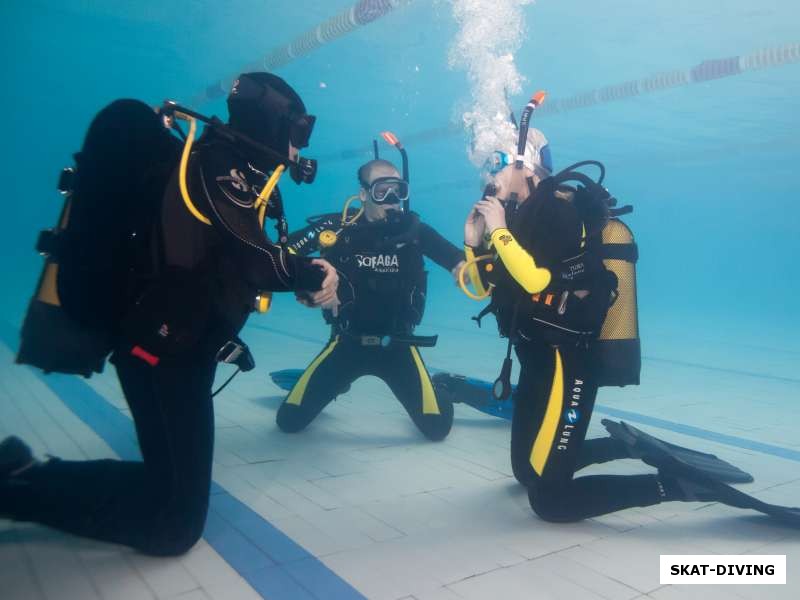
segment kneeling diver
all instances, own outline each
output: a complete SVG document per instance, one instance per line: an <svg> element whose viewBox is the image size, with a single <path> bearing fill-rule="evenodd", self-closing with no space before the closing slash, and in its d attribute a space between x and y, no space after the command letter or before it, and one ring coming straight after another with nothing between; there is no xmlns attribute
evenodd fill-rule
<svg viewBox="0 0 800 600"><path fill-rule="evenodd" d="M624 209L614 209L615 199L600 185L604 172L601 166L600 183L570 168L551 176L545 137L538 130L528 129L529 118L544 96L535 95L520 120L518 141L496 152L487 166L490 182L482 199L476 203L465 224L466 267L473 271L472 281L493 300L487 310L495 313L501 335L509 338L509 351L494 390L497 398L507 398L510 387L512 345L520 362L519 382L515 391L511 438L511 460L514 476L527 487L531 507L541 519L556 522L578 521L632 507L644 507L667 501L716 501L736 507L755 509L794 525L800 525L800 509L767 504L739 491L725 482L751 482L751 476L715 457L670 445L626 424L603 420L611 436L585 440L599 386L638 383L638 337L635 355L628 355L632 369L613 370L613 361L605 362L601 334L612 306L620 306L623 281L609 266L609 259L635 260L620 243L606 242L606 229ZM574 476L584 466L623 458L639 458L658 469L658 474ZM626 356L629 347L613 345L619 356Z"/></svg>
<svg viewBox="0 0 800 600"><path fill-rule="evenodd" d="M325 306L324 315L331 328L330 341L299 378L277 413L277 424L285 432L301 431L335 398L346 391L352 382L365 375L373 375L386 382L422 433L431 440L443 440L452 428L453 404L437 396L418 348L435 344L436 336L426 337L414 336L414 329L422 320L426 299L427 276L423 258L427 257L455 274L463 258L461 251L410 211L407 159L404 149L390 133L383 136L400 149L404 161L403 178L392 163L376 158L358 169L362 209L357 212L349 210L316 218L307 228L290 235L291 247L303 255L317 250L339 271L340 283L335 300Z"/></svg>
<svg viewBox="0 0 800 600"><path fill-rule="evenodd" d="M198 114L170 104L158 115L145 104L131 100L116 101L96 115L77 160L77 172L59 228L41 239L49 255L48 268L25 321L19 360L49 371L89 373L101 370L109 351L135 425L143 460L35 461L28 445L13 436L0 444L0 517L36 522L81 536L127 545L151 555L176 555L188 551L203 533L209 501L214 437L212 390L217 361L247 356L236 337L255 305L263 307L268 291L302 291L312 303L330 300L339 278L329 263L293 256L267 238L262 226L266 199L273 209L280 199L274 187L286 167L297 182L313 180L315 164L297 153L308 144L314 121L296 92L281 78L264 72L240 75L228 97L229 125L210 118L204 136L192 145ZM180 116L191 117L191 129L182 152L179 140L164 128ZM50 277L54 260L59 262L55 281ZM66 336L72 332L78 336L70 348Z"/></svg>

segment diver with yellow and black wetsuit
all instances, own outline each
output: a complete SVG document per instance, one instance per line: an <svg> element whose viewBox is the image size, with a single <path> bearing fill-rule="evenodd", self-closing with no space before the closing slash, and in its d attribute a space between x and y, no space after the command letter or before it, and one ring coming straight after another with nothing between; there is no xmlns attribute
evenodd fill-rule
<svg viewBox="0 0 800 600"><path fill-rule="evenodd" d="M492 298L485 312L494 312L501 335L509 338L509 350L494 388L495 398L509 397L512 345L520 362L520 376L514 396L511 442L511 459L514 476L527 487L531 507L541 519L557 522L577 521L631 507L643 507L667 501L713 501L760 511L793 526L800 526L800 509L766 504L728 485L753 481L750 475L714 456L668 444L625 423L602 420L610 437L585 439L599 386L638 384L640 363L634 299L630 297L632 290L628 268L617 263L635 264L637 255L615 217L628 211L630 207L614 208L617 202L601 184L605 171L597 161L584 161L553 175L546 140L541 132L528 128L529 118L544 96L536 94L520 120L519 139L487 160L487 186L483 198L475 204L465 223L466 266L480 296ZM658 469L658 474L573 476L586 466L624 458L637 458ZM574 168L590 163L601 168L599 183ZM618 313L633 308L627 317ZM629 323L612 323L619 318Z"/></svg>
<svg viewBox="0 0 800 600"><path fill-rule="evenodd" d="M290 246L300 253L320 252L339 271L340 281L336 300L323 306L326 321L331 324L331 339L297 381L278 411L277 424L285 432L296 432L303 429L333 400L361 376L373 375L386 382L422 433L431 440L443 440L452 427L453 407L449 401L438 398L418 348L435 344L436 336L425 337L413 335L422 318L426 300L427 274L424 267L424 256L455 274L463 259L462 252L409 210L409 185L406 153L392 135L385 135L386 139L400 148L404 159L403 178L391 162L377 158L363 165L358 172L362 210L348 210L316 218L308 227L290 236Z"/></svg>
<svg viewBox="0 0 800 600"><path fill-rule="evenodd" d="M230 118L228 126L168 102L158 114L141 101L117 100L95 116L77 159L77 167L57 229L43 234L39 248L49 256L46 269L26 317L18 361L50 371L85 374L101 370L109 352L134 421L142 460L36 461L26 443L12 436L0 444L0 517L36 522L86 537L123 544L152 555L175 555L188 551L203 533L209 501L214 434L212 391L217 362L232 362L245 371L253 362L237 334L254 308L263 308L268 291L302 292L311 304L330 301L339 278L329 263L290 255L281 245L272 243L263 230L263 218L268 211L282 221L276 182L286 168L297 182L313 180L315 163L297 155L308 143L314 120L295 91L284 80L268 73L248 73L236 80L228 99ZM184 147L167 128L183 117L191 123ZM197 119L209 123L203 136L194 143Z"/></svg>

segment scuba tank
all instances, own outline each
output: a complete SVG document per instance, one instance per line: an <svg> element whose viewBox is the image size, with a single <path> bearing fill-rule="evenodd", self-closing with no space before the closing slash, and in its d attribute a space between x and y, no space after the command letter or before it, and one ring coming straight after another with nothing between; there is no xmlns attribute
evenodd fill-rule
<svg viewBox="0 0 800 600"><path fill-rule="evenodd" d="M578 182L573 199L581 214L586 231L584 238L587 252L599 257L605 269L615 276L616 284L598 336L591 341L590 348L596 368L598 386L615 386L638 385L640 381L641 355L638 321L638 308L636 282L636 264L638 260L638 250L632 231L619 217L633 212L633 206L617 207L617 199L602 185L605 175L605 167L599 161L582 161L568 167L553 177L558 186L570 182ZM575 169L592 164L600 169L600 176L596 181Z"/></svg>
<svg viewBox="0 0 800 600"><path fill-rule="evenodd" d="M588 160L571 165L552 177L558 187L568 183L577 183L573 198L583 221L585 229L584 240L587 253L599 257L606 270L615 276L616 286L599 332L589 345L596 371L598 386L615 386L638 385L640 381L641 351L639 335L636 278L636 264L638 260L638 250L632 231L619 217L633 212L633 206L617 207L617 200L602 184L605 177L605 167L600 162ZM576 169L588 165L596 166L601 172L596 181Z"/></svg>
<svg viewBox="0 0 800 600"><path fill-rule="evenodd" d="M153 207L179 157L177 144L163 126L158 115L146 104L132 100L118 100L100 111L90 125L81 150L75 157L77 168L63 169L57 186L65 201L56 226L40 233L35 248L46 260L22 327L17 363L33 365L48 372L89 375L103 370L105 358L112 349L119 319L136 285L137 274L150 263L149 233L157 213Z"/></svg>
<svg viewBox="0 0 800 600"><path fill-rule="evenodd" d="M75 173L74 169L66 168L62 172L57 189L66 197L55 229L41 231L36 248L45 258L45 263L22 325L19 348L16 359L17 364L28 364L41 368L45 373L58 372L81 375L88 377L94 372L102 372L106 356L111 350L111 338L103 332L82 326L64 311L57 289L58 268L57 249L57 235L67 229L71 205L72 183Z"/></svg>
<svg viewBox="0 0 800 600"><path fill-rule="evenodd" d="M629 227L618 218L614 217L609 219L602 231L602 240L601 253L605 267L616 275L618 282L616 297L607 314L599 337L594 343L594 357L598 365L599 386L612 386L638 385L640 381L641 351L639 334L636 271L636 263L638 259L638 249L632 232Z"/></svg>

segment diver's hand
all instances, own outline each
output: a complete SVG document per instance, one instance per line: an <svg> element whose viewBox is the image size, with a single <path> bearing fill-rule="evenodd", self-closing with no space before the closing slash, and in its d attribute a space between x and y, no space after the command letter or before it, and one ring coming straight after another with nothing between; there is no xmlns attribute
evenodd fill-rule
<svg viewBox="0 0 800 600"><path fill-rule="evenodd" d="M462 259L451 271L456 286L460 285L459 276L460 272L466 263L466 261ZM468 274L464 275L468 278L469 276Z"/></svg>
<svg viewBox="0 0 800 600"><path fill-rule="evenodd" d="M338 317L338 310L341 303L337 295L335 294L332 300L319 306L324 310L330 310L334 318Z"/></svg>
<svg viewBox="0 0 800 600"><path fill-rule="evenodd" d="M484 218L486 230L491 234L497 229L506 228L505 209L502 203L495 196L486 196L475 205L475 210Z"/></svg>
<svg viewBox="0 0 800 600"><path fill-rule="evenodd" d="M476 210L477 204L470 212L466 220L464 227L464 240L466 245L476 248L481 245L485 229L485 222L483 216Z"/></svg>
<svg viewBox="0 0 800 600"><path fill-rule="evenodd" d="M339 278L337 271L329 262L323 259L312 259L311 264L319 266L324 271L324 276L320 290L309 294L308 297L312 306L320 306L331 302L336 296L338 286Z"/></svg>

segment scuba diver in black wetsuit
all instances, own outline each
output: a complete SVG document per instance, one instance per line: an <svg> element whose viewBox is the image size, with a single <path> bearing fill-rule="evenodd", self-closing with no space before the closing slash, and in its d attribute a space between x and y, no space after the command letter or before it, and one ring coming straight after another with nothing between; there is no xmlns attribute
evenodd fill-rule
<svg viewBox="0 0 800 600"><path fill-rule="evenodd" d="M287 167L297 183L313 181L316 163L297 155L308 143L314 122L296 92L280 78L263 72L241 75L229 95L229 126L169 103L158 114L139 101L125 100L112 103L95 117L77 161L77 172L58 228L41 239L50 257L24 325L18 360L51 371L89 373L100 370L109 351L132 415L143 460L36 461L26 444L13 436L0 444L0 517L35 522L94 539L128 545L151 555L176 555L188 551L202 535L209 502L214 434L212 390L217 361L233 362L245 370L251 367L246 349L236 336L255 306L263 309L269 290L302 292L310 305L329 301L334 296L338 277L328 262L294 256L268 239L262 226L265 211L283 221L276 182ZM175 118L189 119L191 126L184 148L163 125L175 127ZM193 144L197 118L209 123L202 138ZM80 290L106 291L100 299ZM50 268L58 263L57 277ZM82 344L89 337L97 343Z"/></svg>
<svg viewBox="0 0 800 600"><path fill-rule="evenodd" d="M512 470L516 478L527 487L531 507L541 519L556 522L576 521L632 507L644 507L667 501L713 501L760 511L794 526L800 525L800 509L766 504L726 484L752 482L752 476L713 456L668 444L624 423L602 420L611 436L585 440L599 385L639 384L640 359L635 322L627 330L636 332L613 339L604 334L611 312L629 303L623 272L611 269L613 261L635 263L637 254L608 232L620 232L617 216L629 211L631 207L613 208L617 202L601 184L605 169L595 161L585 161L550 176L549 154L543 134L527 127L531 115L544 96L536 94L520 120L519 139L511 152L497 151L488 164L490 184L465 221L466 266L479 294L493 299L485 312L494 312L501 335L509 338L509 351L494 389L496 398L509 397L512 345L520 362L520 375L514 398L511 443ZM623 458L639 458L658 469L658 475L594 475L575 478L575 473L586 466ZM590 163L602 169L598 183L574 168ZM491 253L480 252L487 240Z"/></svg>
<svg viewBox="0 0 800 600"><path fill-rule="evenodd" d="M356 213L345 208L343 212L319 217L308 227L290 236L291 247L303 254L318 250L339 270L340 282L337 298L323 307L326 321L332 325L330 341L303 373L278 411L276 424L285 432L301 431L335 398L346 391L354 380L365 375L377 376L387 383L422 433L431 440L443 440L452 428L453 404L437 397L417 347L435 345L436 337L419 337L412 334L421 320L425 306L427 274L424 269L424 255L455 274L463 259L461 251L420 220L418 215L408 210L409 190L406 157L404 152L404 176L388 161L376 159L365 164L358 171L362 209Z"/></svg>

